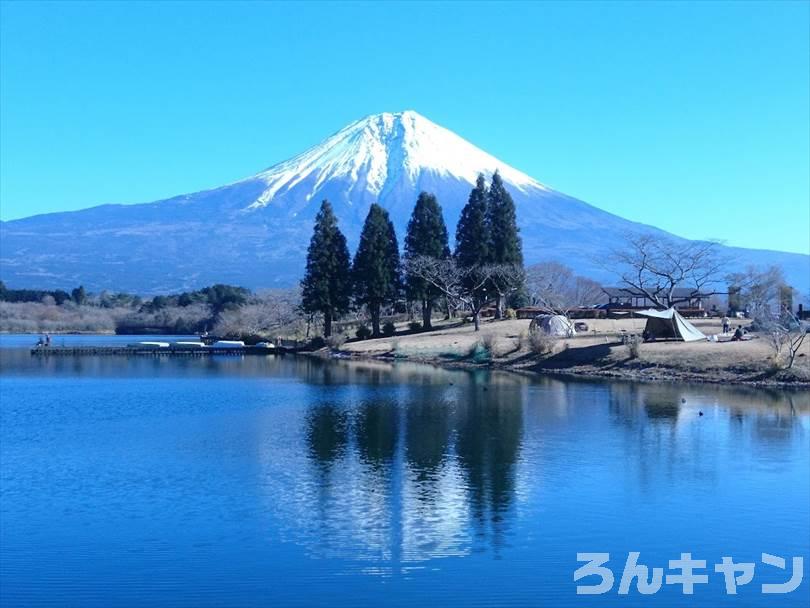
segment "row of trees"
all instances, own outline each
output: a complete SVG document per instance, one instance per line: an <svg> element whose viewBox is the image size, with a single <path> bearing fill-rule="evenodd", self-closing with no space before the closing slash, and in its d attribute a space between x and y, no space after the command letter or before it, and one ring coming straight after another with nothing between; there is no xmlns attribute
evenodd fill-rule
<svg viewBox="0 0 810 608"><path fill-rule="evenodd" d="M112 331L140 333L146 331L158 333L191 333L209 330L218 331L219 326L224 325L230 330L234 327L233 318L249 318L254 309L275 309L278 297L270 298L265 294L254 294L242 287L219 284L178 294L160 295L145 299L137 295L104 291L97 293L88 293L82 285L69 292L62 290L10 289L0 280L0 331L28 332L33 331ZM297 290L288 290L292 295ZM232 314L240 310L240 315ZM269 315L269 320L277 317Z"/></svg>
<svg viewBox="0 0 810 608"><path fill-rule="evenodd" d="M83 286L79 286L73 289L69 292L62 290L13 289L8 288L3 281L0 281L0 302L24 303L27 302L41 302L46 301L61 305L66 302L72 302L79 305L85 304L87 299L87 294Z"/></svg>
<svg viewBox="0 0 810 608"><path fill-rule="evenodd" d="M331 336L333 319L348 312L352 306L365 307L370 317L373 335L380 335L380 317L383 306L394 304L403 294L408 301L420 303L423 328L430 328L433 311L439 298L445 298L450 309L466 308L472 313L477 330L480 310L490 299L496 303L496 317L502 316L505 297L522 287L524 278L522 248L516 221L515 205L500 176L496 171L488 188L483 175L479 176L462 211L456 230L456 249L451 253L441 207L433 193L421 192L408 223L404 246L404 259L400 260L398 241L393 224L384 208L373 203L364 223L354 260L350 260L348 248L330 203L324 200L315 221L314 232L308 249L306 270L302 285L302 308L307 314L322 313L324 320L324 336Z"/></svg>

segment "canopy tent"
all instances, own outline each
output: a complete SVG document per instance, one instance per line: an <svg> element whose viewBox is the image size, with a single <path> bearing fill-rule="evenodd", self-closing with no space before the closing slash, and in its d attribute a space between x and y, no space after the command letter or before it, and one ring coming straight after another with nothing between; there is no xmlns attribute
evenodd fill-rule
<svg viewBox="0 0 810 608"><path fill-rule="evenodd" d="M682 340L686 342L706 340L706 336L680 315L673 307L664 311L652 310L635 311L635 314L648 318L645 329L645 334L655 339L671 339Z"/></svg>
<svg viewBox="0 0 810 608"><path fill-rule="evenodd" d="M533 320L530 326L530 331L540 331L548 335L563 337L572 337L576 332L573 324L567 317L560 315L553 315L545 314L536 316Z"/></svg>

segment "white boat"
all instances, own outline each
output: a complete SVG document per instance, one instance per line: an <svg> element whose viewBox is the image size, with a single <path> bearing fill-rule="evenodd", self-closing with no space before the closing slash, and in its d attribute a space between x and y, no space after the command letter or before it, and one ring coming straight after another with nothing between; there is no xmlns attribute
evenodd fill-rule
<svg viewBox="0 0 810 608"><path fill-rule="evenodd" d="M179 341L173 343L172 347L180 349L198 349L206 347L205 343L201 341Z"/></svg>
<svg viewBox="0 0 810 608"><path fill-rule="evenodd" d="M129 344L128 343L128 347L133 348L150 349L154 349L169 348L170 343L166 342L152 341L145 341L141 342Z"/></svg>
<svg viewBox="0 0 810 608"><path fill-rule="evenodd" d="M245 346L244 341L226 340L218 340L211 346L214 348L244 348Z"/></svg>
<svg viewBox="0 0 810 608"><path fill-rule="evenodd" d="M269 342L263 341L265 342L260 342L255 345L256 348L273 349L275 348L275 344L271 342Z"/></svg>

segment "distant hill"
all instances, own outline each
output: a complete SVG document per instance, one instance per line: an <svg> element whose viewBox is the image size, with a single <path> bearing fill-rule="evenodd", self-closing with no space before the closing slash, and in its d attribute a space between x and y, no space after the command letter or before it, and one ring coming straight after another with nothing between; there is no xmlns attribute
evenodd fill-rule
<svg viewBox="0 0 810 608"><path fill-rule="evenodd" d="M376 114L353 123L302 154L241 181L214 189L145 204L99 206L80 211L48 214L0 223L0 277L12 287L68 288L82 283L91 291L104 289L148 293L181 291L221 282L254 288L291 285L300 280L313 219L322 198L330 199L353 251L370 204L377 201L390 211L401 239L419 191L435 192L443 208L451 235L477 174L499 170L515 200L527 264L547 259L564 262L580 273L605 282L615 281L598 262L630 232L665 233L655 228L629 221L547 187L414 112ZM790 281L805 294L810 286L810 255L725 247L732 262L729 271L751 264L780 264Z"/></svg>

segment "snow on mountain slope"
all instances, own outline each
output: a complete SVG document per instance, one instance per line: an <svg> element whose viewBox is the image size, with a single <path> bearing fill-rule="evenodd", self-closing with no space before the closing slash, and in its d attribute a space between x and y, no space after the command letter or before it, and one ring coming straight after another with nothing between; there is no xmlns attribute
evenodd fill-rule
<svg viewBox="0 0 810 608"><path fill-rule="evenodd" d="M0 223L0 278L12 287L71 288L81 283L94 292L103 289L153 293L190 289L222 281L253 288L294 285L301 277L314 217L322 199L330 200L352 251L356 246L369 205L377 201L389 211L401 243L408 220L420 190L434 193L441 204L452 241L458 218L478 174L499 170L515 201L526 263L556 259L597 280L615 282L601 260L631 232L664 232L629 221L547 187L418 114L411 112L375 114L353 123L303 153L248 178L221 187L146 204L100 206L78 211L43 215ZM810 256L740 249L726 250L739 269L749 264L781 264L789 280L805 294L810 282Z"/></svg>
<svg viewBox="0 0 810 608"><path fill-rule="evenodd" d="M384 113L370 116L352 123L316 146L249 179L260 179L267 184L266 190L248 207L254 209L268 205L278 193L290 190L299 184L307 182L313 194L331 180L344 180L365 185L367 192L384 199L399 179L406 178L414 185L422 172L430 172L440 177L447 177L474 184L479 173L490 173L497 168L508 184L523 192L531 190L548 190L545 186L521 172L501 162L450 131L439 126L412 110L399 113Z"/></svg>

